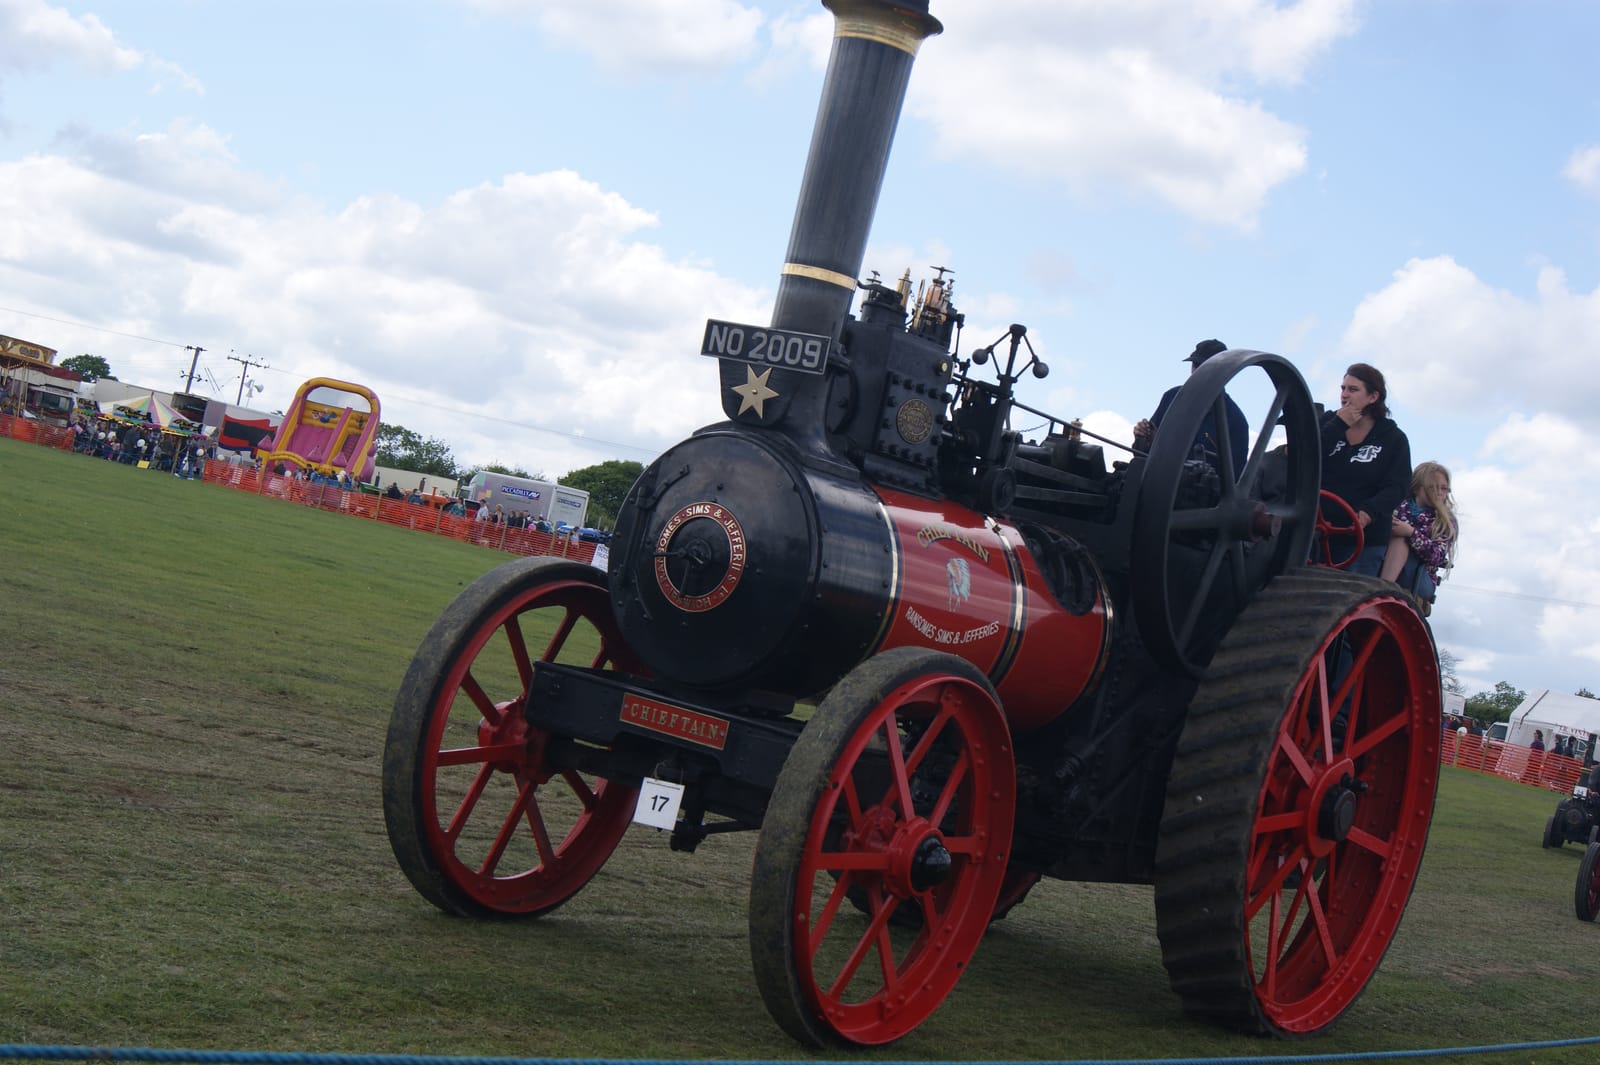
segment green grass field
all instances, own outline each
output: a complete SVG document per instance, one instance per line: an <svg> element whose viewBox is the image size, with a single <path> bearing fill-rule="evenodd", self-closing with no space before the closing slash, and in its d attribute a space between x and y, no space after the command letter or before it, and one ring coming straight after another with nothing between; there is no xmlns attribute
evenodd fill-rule
<svg viewBox="0 0 1600 1065"><path fill-rule="evenodd" d="M695 856L671 852L658 832L635 826L607 867L574 901L538 922L476 923L445 917L417 897L394 864L382 821L379 763L391 701L410 656L434 618L462 587L509 556L439 538L0 439L0 692L0 1042L316 1052L596 1057L791 1059L804 1056L765 1015L750 974L745 911L752 837L713 837ZM1580 849L1542 850L1539 835L1558 795L1447 768L1419 884L1395 944L1365 995L1330 1033L1285 1044L1230 1035L1186 1020L1165 981L1149 888L1047 881L992 931L946 1005L909 1038L859 1060L1144 1058L1368 1052L1594 1036L1600 928L1574 919L1572 897ZM1600 1050L1593 1047L1476 1056L1483 1062L1592 1062Z"/></svg>

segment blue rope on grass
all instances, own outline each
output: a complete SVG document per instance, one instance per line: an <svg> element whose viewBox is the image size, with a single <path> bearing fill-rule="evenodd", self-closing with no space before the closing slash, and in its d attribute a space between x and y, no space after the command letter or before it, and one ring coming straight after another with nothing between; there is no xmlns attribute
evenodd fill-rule
<svg viewBox="0 0 1600 1065"><path fill-rule="evenodd" d="M699 1059L662 1059L556 1058L266 1052L12 1044L0 1044L0 1061L106 1061L180 1063L187 1065L684 1065ZM1600 1044L1600 1036L1581 1038L1431 1049L1292 1055L1134 1059L1064 1059L1053 1062L878 1062L873 1065L1305 1065L1309 1063L1361 1062L1470 1056L1478 1054L1541 1050ZM718 1060L716 1065L811 1065L799 1061Z"/></svg>

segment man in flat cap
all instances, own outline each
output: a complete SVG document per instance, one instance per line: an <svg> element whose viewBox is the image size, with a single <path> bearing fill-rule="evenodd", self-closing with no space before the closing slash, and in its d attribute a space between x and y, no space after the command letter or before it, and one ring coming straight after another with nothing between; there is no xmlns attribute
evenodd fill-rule
<svg viewBox="0 0 1600 1065"><path fill-rule="evenodd" d="M1247 419L1235 402L1223 392L1230 448L1235 476L1244 466L1248 455L1249 427ZM1134 450L1147 454L1154 435L1182 386L1174 386L1164 393L1155 412L1150 418L1140 420L1134 427ZM1202 420L1193 444L1201 447L1212 464L1216 466L1219 447L1213 413L1208 412ZM1191 364L1191 373L1211 357L1227 350L1227 346L1217 338L1200 341L1185 360Z"/></svg>

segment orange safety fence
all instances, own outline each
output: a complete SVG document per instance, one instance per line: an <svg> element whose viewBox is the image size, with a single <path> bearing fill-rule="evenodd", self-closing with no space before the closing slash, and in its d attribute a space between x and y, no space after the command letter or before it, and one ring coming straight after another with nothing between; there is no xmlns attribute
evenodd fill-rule
<svg viewBox="0 0 1600 1065"><path fill-rule="evenodd" d="M206 461L202 479L208 483L405 528L443 536L520 556L553 555L591 564L597 544L572 537L558 535L445 513L441 507L313 482L265 472L246 465L214 460Z"/></svg>
<svg viewBox="0 0 1600 1065"><path fill-rule="evenodd" d="M1546 751L1536 752L1527 747L1472 735L1460 736L1456 731L1446 730L1442 737L1441 763L1501 777L1527 785L1567 794L1587 771L1583 763L1576 759Z"/></svg>
<svg viewBox="0 0 1600 1065"><path fill-rule="evenodd" d="M10 415L0 415L0 436L9 437L20 441L34 443L63 450L71 450L73 443L73 436L69 429L32 419Z"/></svg>

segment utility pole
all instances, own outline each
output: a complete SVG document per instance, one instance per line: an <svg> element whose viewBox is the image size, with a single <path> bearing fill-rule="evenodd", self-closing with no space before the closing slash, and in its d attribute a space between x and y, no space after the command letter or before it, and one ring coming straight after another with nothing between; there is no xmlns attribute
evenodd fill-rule
<svg viewBox="0 0 1600 1065"><path fill-rule="evenodd" d="M242 363L241 378L239 392L235 405L242 405L242 398L246 382L246 374L249 368L256 367L269 368L265 361L257 362L248 354L242 358L231 353L227 358L231 361Z"/></svg>
<svg viewBox="0 0 1600 1065"><path fill-rule="evenodd" d="M198 358L199 354L206 350L202 347L193 345L186 345L184 350L191 350L193 354L185 385L184 392L189 393L191 389L193 380L195 376Z"/></svg>

